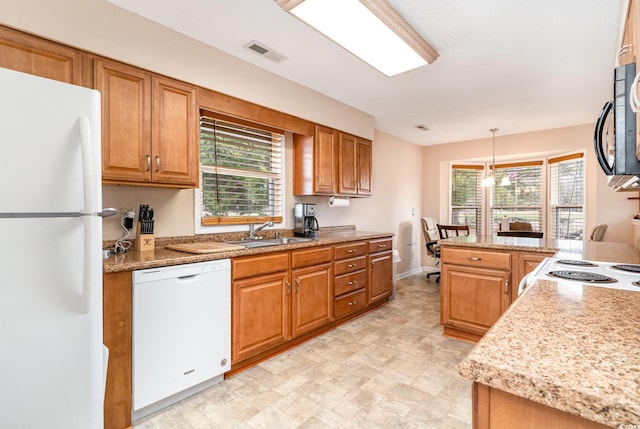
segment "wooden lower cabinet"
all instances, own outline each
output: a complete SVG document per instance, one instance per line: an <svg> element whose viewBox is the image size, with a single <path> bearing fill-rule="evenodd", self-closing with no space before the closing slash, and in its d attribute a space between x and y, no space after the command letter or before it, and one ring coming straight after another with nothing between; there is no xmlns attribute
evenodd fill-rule
<svg viewBox="0 0 640 429"><path fill-rule="evenodd" d="M291 300L291 336L295 337L326 325L332 320L333 308L332 277L331 262L319 265L292 270L292 279L293 277Z"/></svg>
<svg viewBox="0 0 640 429"><path fill-rule="evenodd" d="M508 271L481 268L452 266L443 264L441 270L441 322L445 328L445 334L464 339L477 341L497 320L510 304L510 292L509 283L511 275Z"/></svg>
<svg viewBox="0 0 640 429"><path fill-rule="evenodd" d="M131 427L132 420L132 271L125 271L116 273L103 274L103 340L109 351L109 357L104 406L104 429L121 429Z"/></svg>
<svg viewBox="0 0 640 429"><path fill-rule="evenodd" d="M526 275L534 270L546 257L550 257L554 255L554 253L542 253L520 252L514 252L513 255L514 259L513 282L513 301L518 295L518 289L520 282Z"/></svg>
<svg viewBox="0 0 640 429"><path fill-rule="evenodd" d="M234 281L232 291L232 362L236 362L271 348L285 342L289 339L289 302L290 284L287 271L277 273L259 276Z"/></svg>
<svg viewBox="0 0 640 429"><path fill-rule="evenodd" d="M391 239L384 239L380 240L373 240L368 243L369 253L369 301L371 302L386 299L392 294L393 276L393 272L392 243Z"/></svg>
<svg viewBox="0 0 640 429"><path fill-rule="evenodd" d="M519 429L537 429L541 428L558 429L568 428L581 429L603 429L609 427L560 410L475 382L472 387L472 394L473 410L472 414L473 424L473 429L498 429L502 428Z"/></svg>

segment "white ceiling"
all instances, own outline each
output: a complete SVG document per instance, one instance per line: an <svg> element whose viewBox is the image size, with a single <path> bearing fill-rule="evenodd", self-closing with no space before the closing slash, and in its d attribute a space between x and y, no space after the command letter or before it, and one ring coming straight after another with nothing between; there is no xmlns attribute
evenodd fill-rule
<svg viewBox="0 0 640 429"><path fill-rule="evenodd" d="M441 55L433 64L390 78L383 75L279 8L274 0L108 0L113 3L281 76L329 96L374 116L377 129L420 145L429 145L456 141L490 137L489 128L497 127L502 135L595 122L602 105L612 92L612 76L623 0L388 0L393 6ZM241 47L252 40L256 40L285 55L287 60L275 63ZM414 126L423 123L430 131L419 131Z"/></svg>

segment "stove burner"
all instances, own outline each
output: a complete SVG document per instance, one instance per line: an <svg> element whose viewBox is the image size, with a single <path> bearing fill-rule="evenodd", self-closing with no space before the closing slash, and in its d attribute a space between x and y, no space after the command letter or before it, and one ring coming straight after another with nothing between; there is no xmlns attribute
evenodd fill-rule
<svg viewBox="0 0 640 429"><path fill-rule="evenodd" d="M630 284L633 286L640 287L640 281L635 281Z"/></svg>
<svg viewBox="0 0 640 429"><path fill-rule="evenodd" d="M552 271L547 273L548 276L562 278L562 279L573 280L592 283L614 283L618 281L616 279L599 274L595 273L578 271Z"/></svg>
<svg viewBox="0 0 640 429"><path fill-rule="evenodd" d="M587 267L597 267L598 265L591 262L580 260L557 260L556 263L566 265L580 266Z"/></svg>
<svg viewBox="0 0 640 429"><path fill-rule="evenodd" d="M616 265L612 265L611 268L623 271L631 272L640 274L640 265L623 264L620 264Z"/></svg>

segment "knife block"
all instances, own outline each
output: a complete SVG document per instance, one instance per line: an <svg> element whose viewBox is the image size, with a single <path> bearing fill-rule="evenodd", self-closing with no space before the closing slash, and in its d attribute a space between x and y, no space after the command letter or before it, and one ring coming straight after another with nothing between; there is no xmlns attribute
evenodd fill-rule
<svg viewBox="0 0 640 429"><path fill-rule="evenodd" d="M141 224L138 222L136 225L136 236L134 249L138 251L151 251L155 249L155 234L141 234Z"/></svg>

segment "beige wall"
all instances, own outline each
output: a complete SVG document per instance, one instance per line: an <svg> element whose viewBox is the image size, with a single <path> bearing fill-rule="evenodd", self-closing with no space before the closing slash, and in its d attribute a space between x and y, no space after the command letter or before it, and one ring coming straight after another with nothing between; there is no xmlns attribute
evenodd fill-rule
<svg viewBox="0 0 640 429"><path fill-rule="evenodd" d="M586 233L588 234L594 225L604 223L610 225L604 240L632 243L633 229L630 220L638 211L638 200L628 200L628 197L637 197L639 193L617 193L606 186L606 177L597 164L593 147L594 124L583 125L504 136L496 135L496 162L583 150L585 154L587 170L585 183L587 199L586 204ZM490 137L484 139L452 143L425 147L423 152L424 192L422 211L424 216L432 216L438 219L448 219L449 179L449 166L451 162L478 160L490 161L492 144ZM429 259L423 258L423 264L430 265Z"/></svg>

